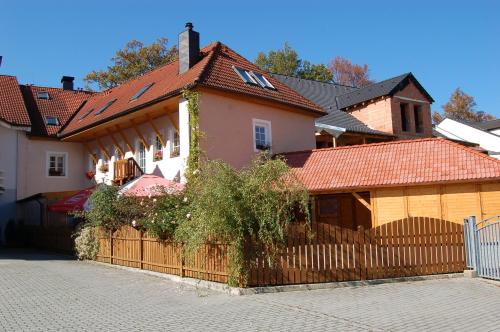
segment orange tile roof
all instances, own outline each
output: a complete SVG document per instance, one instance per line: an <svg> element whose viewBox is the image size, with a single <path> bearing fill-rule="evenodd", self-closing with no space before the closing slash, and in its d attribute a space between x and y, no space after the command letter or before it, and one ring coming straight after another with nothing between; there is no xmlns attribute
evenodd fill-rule
<svg viewBox="0 0 500 332"><path fill-rule="evenodd" d="M19 126L25 126L29 127L31 124L27 110L25 106L22 94L17 81L16 77L12 76L0 75L0 120L12 125Z"/></svg>
<svg viewBox="0 0 500 332"><path fill-rule="evenodd" d="M219 42L214 42L201 50L202 57L195 65L182 75L178 75L178 60L160 67L140 77L131 80L121 85L97 94L89 99L85 106L75 116L62 131L62 135L65 136L107 121L119 116L136 110L148 104L180 94L185 87L193 87L197 85L206 86L268 99L301 108L324 116L323 110L318 106L279 81L269 75L265 76L277 89L275 91L249 85L243 82L232 68L232 65L262 73L254 64L242 57L232 50ZM134 101L130 102L131 97L147 83L155 82L144 94ZM95 115L96 111L113 99L117 99L109 108L99 115ZM92 110L86 117L82 116Z"/></svg>
<svg viewBox="0 0 500 332"><path fill-rule="evenodd" d="M401 141L305 151L284 154L290 167L294 170L299 178L311 192L316 192L368 188L439 183L500 180L500 161L469 148L442 138L424 139Z"/></svg>
<svg viewBox="0 0 500 332"><path fill-rule="evenodd" d="M63 126L83 103L87 99L92 96L92 92L76 90L64 90L61 88L55 88L30 85L21 85L21 90L23 93L25 100L32 122L32 128L31 133L35 135L44 135L55 136ZM46 125L46 116L52 116L57 117L60 123L60 126ZM37 98L37 92L49 92L50 99L46 100Z"/></svg>

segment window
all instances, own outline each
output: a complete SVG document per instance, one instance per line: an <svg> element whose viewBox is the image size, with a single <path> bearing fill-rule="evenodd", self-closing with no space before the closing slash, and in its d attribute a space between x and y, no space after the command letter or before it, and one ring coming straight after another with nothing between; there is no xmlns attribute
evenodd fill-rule
<svg viewBox="0 0 500 332"><path fill-rule="evenodd" d="M66 177L67 173L67 153L48 152L47 157L47 175L50 177Z"/></svg>
<svg viewBox="0 0 500 332"><path fill-rule="evenodd" d="M264 75L258 73L252 72L251 73L252 75L259 84L260 85L264 88L272 89L274 90L275 88L267 79Z"/></svg>
<svg viewBox="0 0 500 332"><path fill-rule="evenodd" d="M46 119L46 124L48 125L55 126L59 126L60 124L59 119L57 117L51 116L47 116Z"/></svg>
<svg viewBox="0 0 500 332"><path fill-rule="evenodd" d="M171 157L176 157L180 155L180 140L179 133L175 130L173 130L172 136L172 140Z"/></svg>
<svg viewBox="0 0 500 332"><path fill-rule="evenodd" d="M153 81L152 83L150 83L141 88L135 95L131 97L130 101L132 101L136 100L150 88L154 83Z"/></svg>
<svg viewBox="0 0 500 332"><path fill-rule="evenodd" d="M163 146L159 136L155 136L154 144L154 148L153 161L161 161L163 158Z"/></svg>
<svg viewBox="0 0 500 332"><path fill-rule="evenodd" d="M234 67L233 68L238 75L244 82L249 84L258 85L258 83L254 77L247 71L241 68L232 66Z"/></svg>
<svg viewBox="0 0 500 332"><path fill-rule="evenodd" d="M115 98L114 100L112 100L108 102L101 108L94 114L97 115L98 115L102 113L113 104L116 100Z"/></svg>
<svg viewBox="0 0 500 332"><path fill-rule="evenodd" d="M146 148L142 142L139 142L138 149L137 161L142 171L145 172L146 166Z"/></svg>
<svg viewBox="0 0 500 332"><path fill-rule="evenodd" d="M38 92L37 93L37 99L45 100L49 100L50 98L50 96L48 92L46 91L40 91Z"/></svg>
<svg viewBox="0 0 500 332"><path fill-rule="evenodd" d="M83 114L79 119L79 121L80 121L87 117L88 115L94 111L93 107L92 109L90 109Z"/></svg>
<svg viewBox="0 0 500 332"><path fill-rule="evenodd" d="M258 152L259 151L266 151L271 149L271 122L263 120L258 120L254 119L253 122L254 146L254 151Z"/></svg>
<svg viewBox="0 0 500 332"><path fill-rule="evenodd" d="M414 111L415 127L417 133L423 133L423 126L422 109L420 105L414 105L413 108Z"/></svg>
<svg viewBox="0 0 500 332"><path fill-rule="evenodd" d="M402 131L407 132L409 128L408 122L408 118L407 114L408 104L404 103L401 103L400 106L401 119L401 123Z"/></svg>

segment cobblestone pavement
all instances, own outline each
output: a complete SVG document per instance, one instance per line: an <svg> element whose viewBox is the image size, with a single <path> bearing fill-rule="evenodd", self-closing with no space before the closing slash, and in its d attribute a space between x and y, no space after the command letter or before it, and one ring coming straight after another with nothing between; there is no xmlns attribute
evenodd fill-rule
<svg viewBox="0 0 500 332"><path fill-rule="evenodd" d="M355 331L462 330L489 331L500 330L500 284L478 279L461 278L387 284L350 288L242 296L233 296L179 285L161 278L94 264L69 260L64 257L17 250L0 250L0 331L71 331L88 330L111 331L115 330L226 331L319 331L324 330Z"/></svg>

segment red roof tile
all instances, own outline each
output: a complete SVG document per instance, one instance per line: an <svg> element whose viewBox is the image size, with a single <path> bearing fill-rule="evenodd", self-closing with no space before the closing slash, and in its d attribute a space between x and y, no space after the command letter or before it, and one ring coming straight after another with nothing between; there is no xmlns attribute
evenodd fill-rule
<svg viewBox="0 0 500 332"><path fill-rule="evenodd" d="M469 148L445 139L437 138L415 140L400 141L297 152L284 154L289 164L310 191L315 192L352 189L453 182L500 180L500 161Z"/></svg>
<svg viewBox="0 0 500 332"><path fill-rule="evenodd" d="M61 88L54 88L29 85L21 85L21 89L23 93L28 111L32 120L32 134L39 135L48 135L53 136L57 134L62 127L82 104L86 100L92 96L91 92L75 90L64 90ZM46 117L50 116L57 117L61 124L57 126L46 124ZM50 97L48 100L37 98L37 92L48 92Z"/></svg>
<svg viewBox="0 0 500 332"><path fill-rule="evenodd" d="M137 109L141 106L157 100L179 94L184 88L196 85L208 86L233 92L248 94L261 98L265 98L284 103L323 115L322 109L287 86L270 76L266 76L277 89L275 91L245 84L232 68L232 65L262 73L256 66L218 41L207 46L201 50L202 56L198 63L182 75L178 75L178 61L173 62L160 67L142 76L91 97L85 105L63 130L62 135L71 134L100 123L110 120L115 117ZM144 94L134 101L130 102L131 97L144 86L153 82L154 83ZM96 111L110 101L116 99L114 103L100 115L95 115ZM87 116L82 116L92 110Z"/></svg>
<svg viewBox="0 0 500 332"><path fill-rule="evenodd" d="M12 125L23 126L30 126L31 124L29 116L25 106L23 98L16 77L10 76L0 75L0 119Z"/></svg>

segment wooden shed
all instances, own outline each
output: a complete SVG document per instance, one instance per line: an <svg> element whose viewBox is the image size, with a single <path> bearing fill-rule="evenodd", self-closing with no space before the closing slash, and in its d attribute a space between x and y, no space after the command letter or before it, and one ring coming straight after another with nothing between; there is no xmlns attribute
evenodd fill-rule
<svg viewBox="0 0 500 332"><path fill-rule="evenodd" d="M464 218L474 214L480 220L500 213L500 161L465 146L440 138L423 139L400 141L289 153L285 155L289 164L313 196L314 201L313 208L315 221L337 225L354 229L361 225L367 228L411 217L427 217L462 223Z"/></svg>

